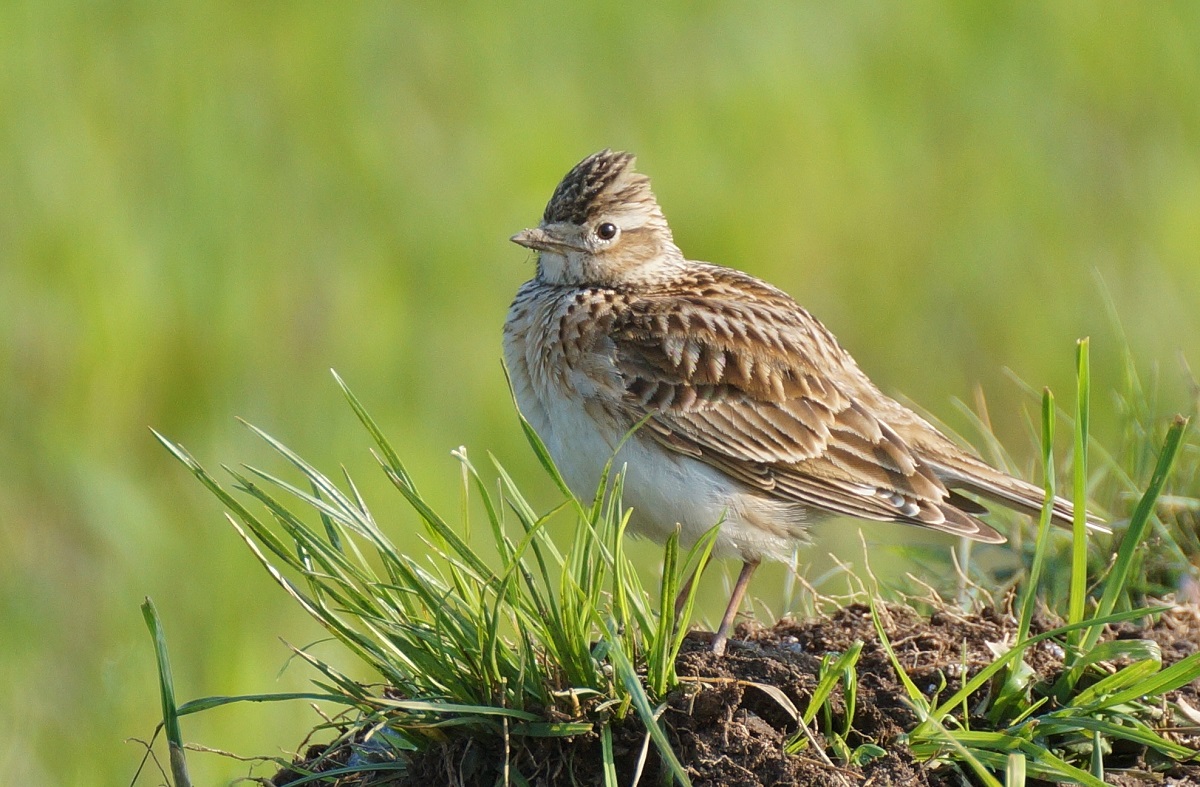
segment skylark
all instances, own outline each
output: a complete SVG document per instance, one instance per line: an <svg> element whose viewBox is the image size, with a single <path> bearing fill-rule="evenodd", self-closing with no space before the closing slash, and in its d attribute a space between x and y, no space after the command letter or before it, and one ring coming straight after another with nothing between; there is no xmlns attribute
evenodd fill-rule
<svg viewBox="0 0 1200 787"><path fill-rule="evenodd" d="M721 654L751 574L763 558L787 559L814 521L832 515L911 524L983 542L1000 544L1005 538L976 517L987 510L961 491L1035 515L1045 501L1042 489L995 469L958 446L919 415L881 392L819 321L781 290L738 270L687 259L676 245L647 177L635 172L633 155L605 150L585 158L565 176L552 195L539 226L515 234L511 240L538 253L536 275L519 289L504 326L505 357L520 410L541 436L572 491L586 498L595 493L603 468L620 445L613 467L627 466L623 496L635 531L663 542L678 525L685 545L721 522L713 554L739 557L744 564L711 647ZM1068 500L1054 500L1054 519L1069 525L1073 510ZM644 421L622 446L627 432Z"/></svg>

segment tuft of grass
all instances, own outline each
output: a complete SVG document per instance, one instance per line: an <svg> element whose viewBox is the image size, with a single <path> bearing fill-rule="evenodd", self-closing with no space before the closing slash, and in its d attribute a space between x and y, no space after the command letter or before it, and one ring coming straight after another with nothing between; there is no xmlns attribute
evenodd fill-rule
<svg viewBox="0 0 1200 787"><path fill-rule="evenodd" d="M403 766L402 753L435 745L456 734L520 738L552 738L594 732L636 713L672 779L683 785L690 783L657 719L666 696L679 684L674 668L694 601L694 583L677 619L673 602L685 575L702 570L710 555L717 528L685 552L676 533L666 544L663 576L657 594L648 593L623 550L628 516L620 504L623 472L608 468L596 498L587 505L571 496L537 434L523 422L532 450L565 495L561 504L538 513L502 466L492 459L498 485L493 490L462 448L455 452L463 470L464 492L481 502L490 535L487 551L470 545L467 519L459 530L429 506L388 440L343 380L336 378L352 408L373 439L381 468L419 518L425 555L402 553L390 541L347 473L338 485L268 433L247 424L301 476L303 485L252 467L224 468L233 481L230 491L181 447L156 432L158 438L227 508L229 522L277 583L383 682L383 690L359 684L308 652L296 652L320 674L318 699L333 700L358 715L352 727L362 736L385 741L398 768ZM549 537L546 524L557 515L575 518L574 537L565 551ZM183 714L231 702L294 699L294 695L201 699L178 710ZM604 750L611 757L611 732L603 732ZM381 759L376 749L370 768Z"/></svg>
<svg viewBox="0 0 1200 787"><path fill-rule="evenodd" d="M857 666L864 644L860 640L840 654L827 653L823 655L817 683L809 700L808 707L800 718L797 732L784 744L785 753L794 754L804 750L811 739L808 727L819 717L819 729L837 758L844 764L860 765L887 752L871 743L862 744L851 750L848 742L857 705ZM835 725L831 698L839 683L842 687L841 697L843 706L841 725Z"/></svg>
<svg viewBox="0 0 1200 787"><path fill-rule="evenodd" d="M889 643L879 612L872 602L875 629L920 721L904 740L918 758L955 762L969 769L980 783L999 786L992 772L1004 772L1007 784L1023 783L1027 775L1038 779L1097 787L1103 786L1103 752L1120 740L1135 743L1173 761L1193 760L1198 752L1164 737L1153 723L1164 695L1200 678L1200 654L1193 654L1165 668L1157 643L1139 639L1099 641L1108 625L1147 618L1171 607L1130 605L1117 612L1119 602L1131 599L1128 587L1136 554L1145 550L1145 538L1159 497L1182 448L1189 419L1178 415L1167 431L1148 484L1126 526L1113 561L1099 578L1087 575L1085 511L1088 387L1087 341L1079 344L1077 416L1074 421L1076 511L1068 582L1070 602L1066 624L1030 637L1031 618L1043 591L1040 581L1049 556L1050 508L1048 503L1039 520L1028 582L1021 590L1016 641L944 701L932 701L912 683ZM1048 685L1034 684L1035 671L1024 662L1026 652L1043 641L1056 643L1065 652L1064 667L1058 680ZM1047 501L1055 492L1053 448L1056 414L1053 396L1048 390L1043 393L1042 420L1043 469ZM1095 585L1096 594L1088 597L1086 588Z"/></svg>

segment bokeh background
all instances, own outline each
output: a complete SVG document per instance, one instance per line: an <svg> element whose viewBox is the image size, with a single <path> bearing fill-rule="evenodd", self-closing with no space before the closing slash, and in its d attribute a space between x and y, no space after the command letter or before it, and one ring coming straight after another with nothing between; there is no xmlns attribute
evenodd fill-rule
<svg viewBox="0 0 1200 787"><path fill-rule="evenodd" d="M958 429L967 424L951 403L985 391L999 438L1023 461L1034 457L1023 414L1030 401L1002 370L1070 399L1075 338L1093 336L1095 423L1101 441L1118 430L1110 392L1120 387L1122 344L1104 305L1110 295L1140 369L1159 372L1163 413L1187 399L1178 354L1200 364L1200 12L1194 3L664 3L636 10L618 3L185 3L40 1L0 3L0 601L0 779L10 784L128 784L143 751L128 738L150 736L159 710L152 650L137 607L152 595L166 623L180 698L303 689L310 677L279 640L306 645L322 635L269 581L199 487L150 437L149 425L183 443L204 463L280 465L234 419L238 415L273 432L327 471L345 463L402 544L414 522L373 467L367 441L326 370L336 367L383 425L434 502L456 511L458 469L449 451L464 443L481 462L489 450L547 501L552 497L520 435L500 369L499 331L512 293L532 272L531 256L506 238L536 220L557 179L582 156L607 145L637 151L686 253L742 268L784 287L826 322L885 390L903 393ZM188 740L249 755L293 748L318 718L302 704L229 707L184 719ZM220 756L192 756L197 784L224 783L251 768ZM771 602L770 578L754 590Z"/></svg>

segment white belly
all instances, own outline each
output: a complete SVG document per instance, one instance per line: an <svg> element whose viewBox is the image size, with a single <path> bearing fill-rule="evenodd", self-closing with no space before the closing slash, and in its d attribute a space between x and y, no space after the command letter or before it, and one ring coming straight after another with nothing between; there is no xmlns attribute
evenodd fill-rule
<svg viewBox="0 0 1200 787"><path fill-rule="evenodd" d="M594 499L606 464L612 458L612 473L625 472L622 504L631 511L630 524L633 531L662 544L679 525L683 547L688 547L719 522L723 523L713 551L718 556L736 556L746 559L767 557L786 561L800 536L796 533L784 534L752 524L765 518L794 519L795 515L772 510L783 505L764 500L713 467L665 449L649 438L635 435L626 441L613 459L625 429L605 429L587 412L582 399L555 396L547 400L517 394L519 406L540 436L568 486L584 503Z"/></svg>
<svg viewBox="0 0 1200 787"><path fill-rule="evenodd" d="M520 410L540 436L570 489L585 502L594 499L606 463L613 459L613 472L625 471L622 503L632 510L630 524L634 531L662 543L679 525L683 546L689 546L720 521L722 525L713 551L719 556L787 559L804 533L804 513L791 503L774 500L735 481L709 465L662 447L649 436L633 435L623 445L614 460L613 453L633 423L616 423L599 401L603 397L619 396L624 389L600 390L595 379L569 367L552 340L551 328L558 329L558 306L545 302L519 311L515 303L505 330L505 357Z"/></svg>

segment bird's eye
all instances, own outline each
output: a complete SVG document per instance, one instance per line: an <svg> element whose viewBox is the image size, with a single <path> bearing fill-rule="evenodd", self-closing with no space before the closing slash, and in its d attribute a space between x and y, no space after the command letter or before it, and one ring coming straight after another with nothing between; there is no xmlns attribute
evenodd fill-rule
<svg viewBox="0 0 1200 787"><path fill-rule="evenodd" d="M609 222L605 222L597 225L595 232L597 237L602 240L611 240L617 235L618 229L615 224Z"/></svg>

